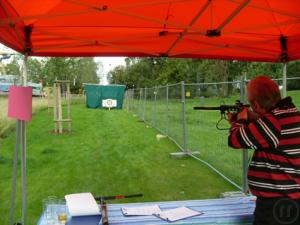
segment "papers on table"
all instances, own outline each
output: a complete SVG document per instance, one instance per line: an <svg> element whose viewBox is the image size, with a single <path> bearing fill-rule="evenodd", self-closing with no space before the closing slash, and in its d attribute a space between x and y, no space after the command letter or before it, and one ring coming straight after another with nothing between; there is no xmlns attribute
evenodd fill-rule
<svg viewBox="0 0 300 225"><path fill-rule="evenodd" d="M145 216L150 215L157 214L161 213L161 211L158 205L150 205L150 206L132 207L123 207L121 208L122 212L125 216Z"/></svg>
<svg viewBox="0 0 300 225"><path fill-rule="evenodd" d="M181 207L177 208L163 211L160 213L155 215L164 220L171 222L187 218L203 214L202 212L196 211L186 207Z"/></svg>
<svg viewBox="0 0 300 225"><path fill-rule="evenodd" d="M158 205L148 205L150 206L130 207L123 207L121 208L122 212L125 216L143 216L154 215L160 218L169 222L173 222L179 220L195 216L203 214L202 212L196 211L186 207L181 207L173 209L162 211Z"/></svg>
<svg viewBox="0 0 300 225"><path fill-rule="evenodd" d="M100 215L100 210L96 201L91 193L79 193L77 194L73 194L67 195L65 196L66 202L69 212L71 216L81 216L96 215Z"/></svg>

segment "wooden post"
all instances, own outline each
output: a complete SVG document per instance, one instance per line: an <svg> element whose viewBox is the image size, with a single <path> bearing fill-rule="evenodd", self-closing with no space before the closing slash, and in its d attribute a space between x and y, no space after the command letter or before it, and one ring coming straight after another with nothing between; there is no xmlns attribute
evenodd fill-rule
<svg viewBox="0 0 300 225"><path fill-rule="evenodd" d="M55 99L54 110L54 118L55 128L54 132L57 133L63 133L63 123L68 123L68 131L71 132L71 121L72 123L71 116L71 102L70 85L70 81L55 80L54 88L53 92L55 96L54 101ZM62 95L64 96L66 100L67 112L67 118L63 118L62 101ZM62 93L62 85L66 85L66 89L64 93Z"/></svg>
<svg viewBox="0 0 300 225"><path fill-rule="evenodd" d="M70 90L70 83L67 83L67 94L66 92L67 98L67 119L70 120L70 122L68 122L68 131L71 132L71 116L70 102L71 98L70 100L71 95Z"/></svg>
<svg viewBox="0 0 300 225"><path fill-rule="evenodd" d="M62 120L62 109L61 94L61 85L60 83L56 84L58 85L57 88L57 97L58 113L58 122L59 132L60 134L63 133L63 128L61 120Z"/></svg>
<svg viewBox="0 0 300 225"><path fill-rule="evenodd" d="M55 82L53 86L53 93L54 97L52 98L54 98L53 107L54 123L54 132L57 133L58 131L58 125L56 121L57 121L57 116L58 118L57 113L57 83Z"/></svg>

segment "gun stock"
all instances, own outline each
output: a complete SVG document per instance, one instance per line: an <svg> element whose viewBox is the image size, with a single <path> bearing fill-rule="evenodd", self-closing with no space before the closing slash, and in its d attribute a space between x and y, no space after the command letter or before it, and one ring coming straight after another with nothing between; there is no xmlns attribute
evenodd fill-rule
<svg viewBox="0 0 300 225"><path fill-rule="evenodd" d="M108 221L107 212L107 207L106 203L102 203L104 204L101 204L101 213L102 221L102 225L109 225Z"/></svg>
<svg viewBox="0 0 300 225"><path fill-rule="evenodd" d="M133 195L128 195L110 196L105 196L95 197L96 202L97 201L100 201L101 211L102 221L102 225L109 225L107 211L107 207L106 200L120 199L129 198L137 197L141 197L144 195L142 194L131 194Z"/></svg>

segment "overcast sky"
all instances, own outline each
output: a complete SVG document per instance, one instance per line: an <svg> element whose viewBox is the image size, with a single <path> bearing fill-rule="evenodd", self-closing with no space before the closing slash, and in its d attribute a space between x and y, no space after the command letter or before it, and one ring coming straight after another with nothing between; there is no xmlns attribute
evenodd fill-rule
<svg viewBox="0 0 300 225"><path fill-rule="evenodd" d="M125 60L124 62L125 57L95 57L95 61L97 62L101 61L103 65L103 72L104 76L102 79L102 84L106 84L108 83L106 77L107 73L114 68L119 65L125 65ZM3 53L10 53L14 52L12 49L8 48L5 46L1 44L0 45L0 54Z"/></svg>
<svg viewBox="0 0 300 225"><path fill-rule="evenodd" d="M103 73L105 77L101 79L104 82L100 83L105 85L109 83L108 82L106 78L107 73L114 68L119 65L125 65L125 57L95 57L95 60L96 62L101 61L103 65Z"/></svg>

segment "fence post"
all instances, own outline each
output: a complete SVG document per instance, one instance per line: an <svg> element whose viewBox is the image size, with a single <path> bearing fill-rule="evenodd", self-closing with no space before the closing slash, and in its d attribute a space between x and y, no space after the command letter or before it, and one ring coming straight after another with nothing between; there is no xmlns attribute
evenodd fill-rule
<svg viewBox="0 0 300 225"><path fill-rule="evenodd" d="M283 66L283 79L282 77L283 83L283 87L282 96L285 98L287 95L287 63L284 63Z"/></svg>
<svg viewBox="0 0 300 225"><path fill-rule="evenodd" d="M131 89L128 89L127 98L127 110L130 111L130 107L131 95Z"/></svg>
<svg viewBox="0 0 300 225"><path fill-rule="evenodd" d="M187 152L186 139L186 110L185 93L185 85L184 81L181 82L182 100L182 145L184 146L182 146L185 153Z"/></svg>
<svg viewBox="0 0 300 225"><path fill-rule="evenodd" d="M146 111L145 107L146 109L147 94L147 88L144 88L144 97L143 112L143 118L142 118L145 123L145 109Z"/></svg>
<svg viewBox="0 0 300 225"><path fill-rule="evenodd" d="M129 89L125 92L127 93L126 97L127 101L127 103L126 107L128 111L130 111L129 107L130 109L130 97L131 89Z"/></svg>
<svg viewBox="0 0 300 225"><path fill-rule="evenodd" d="M130 103L130 95L131 91L129 88L126 92L126 101L127 99L126 104L127 104L126 106L128 113L130 110L129 111Z"/></svg>
<svg viewBox="0 0 300 225"><path fill-rule="evenodd" d="M169 135L168 133L169 117L169 87L167 83L166 88L166 107L167 111L166 118L166 133L167 137Z"/></svg>
<svg viewBox="0 0 300 225"><path fill-rule="evenodd" d="M243 149L242 152L242 182L243 192L246 194L248 194L249 190L248 185L247 175L248 171L248 151L247 149ZM245 89L246 85L245 74L241 77L240 88L240 98L242 103L245 103L246 101L246 94Z"/></svg>
<svg viewBox="0 0 300 225"><path fill-rule="evenodd" d="M153 112L154 110L153 116L154 120L153 118L153 126L156 127L156 124L157 120L156 122L157 108L157 104L156 106L157 102L157 88L155 85L154 92L154 99Z"/></svg>
<svg viewBox="0 0 300 225"><path fill-rule="evenodd" d="M141 87L139 90L139 97L138 112L138 116L140 120L142 117L142 100L143 90Z"/></svg>
<svg viewBox="0 0 300 225"><path fill-rule="evenodd" d="M128 106L127 107L128 111L131 111L131 104L132 98L131 100L132 96L131 98L132 94L132 89L129 89L128 94Z"/></svg>
<svg viewBox="0 0 300 225"><path fill-rule="evenodd" d="M133 111L135 115L136 114L135 109L135 90L133 87L132 100L132 113Z"/></svg>

